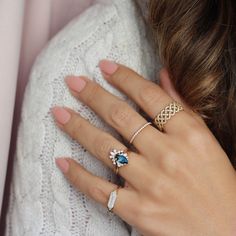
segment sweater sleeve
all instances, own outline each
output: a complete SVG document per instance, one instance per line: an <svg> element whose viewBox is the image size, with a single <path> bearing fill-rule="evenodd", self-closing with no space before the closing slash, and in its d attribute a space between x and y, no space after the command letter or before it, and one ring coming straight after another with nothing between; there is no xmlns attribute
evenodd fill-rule
<svg viewBox="0 0 236 236"><path fill-rule="evenodd" d="M132 0L123 0L117 1L111 0L95 5L73 20L50 41L37 58L31 72L25 92L17 141L17 150L15 158L13 178L11 188L10 205L7 217L7 231L6 236L23 236L80 235L124 236L128 235L137 236L136 230L128 225L114 214L108 214L107 209L97 203L69 184L55 165L55 158L61 156L72 157L92 173L114 183L118 180L113 171L91 155L78 143L73 140L57 128L49 109L55 105L70 107L79 113L97 127L111 134L122 142L121 136L110 127L90 109L79 101L72 97L64 81L66 75L86 75L98 83L111 93L126 100L132 106L137 109L136 105L124 95L105 81L98 67L99 60L106 58L125 64L138 72L148 79L153 78L156 68L155 57L145 35L144 24Z"/></svg>

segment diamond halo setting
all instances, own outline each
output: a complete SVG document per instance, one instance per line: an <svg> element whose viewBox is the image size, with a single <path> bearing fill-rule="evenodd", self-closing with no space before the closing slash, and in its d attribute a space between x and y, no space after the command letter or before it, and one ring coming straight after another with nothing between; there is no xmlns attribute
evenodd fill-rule
<svg viewBox="0 0 236 236"><path fill-rule="evenodd" d="M110 153L110 158L115 166L120 167L128 164L128 156L127 152L123 151L124 150L119 150L113 149Z"/></svg>

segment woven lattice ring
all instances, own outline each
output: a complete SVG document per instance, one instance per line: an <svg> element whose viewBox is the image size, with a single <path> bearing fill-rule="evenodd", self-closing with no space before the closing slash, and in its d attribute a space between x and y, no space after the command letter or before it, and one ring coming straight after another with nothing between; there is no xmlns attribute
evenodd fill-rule
<svg viewBox="0 0 236 236"><path fill-rule="evenodd" d="M164 126L171 117L173 117L177 112L182 111L184 110L182 106L178 103L175 101L174 101L169 104L155 117L153 121L157 128L161 131L163 131L164 127Z"/></svg>

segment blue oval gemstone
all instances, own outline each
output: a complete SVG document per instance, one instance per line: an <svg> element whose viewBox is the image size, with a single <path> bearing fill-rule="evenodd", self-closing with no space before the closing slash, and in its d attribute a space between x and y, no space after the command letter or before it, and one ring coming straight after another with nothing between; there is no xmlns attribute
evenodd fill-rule
<svg viewBox="0 0 236 236"><path fill-rule="evenodd" d="M116 158L117 162L118 162L123 165L128 164L128 159L126 158L127 157L122 154L116 154Z"/></svg>

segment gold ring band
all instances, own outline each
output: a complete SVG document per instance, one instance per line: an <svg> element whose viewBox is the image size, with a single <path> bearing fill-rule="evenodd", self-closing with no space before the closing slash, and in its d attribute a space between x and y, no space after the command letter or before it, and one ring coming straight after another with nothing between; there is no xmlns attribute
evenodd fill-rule
<svg viewBox="0 0 236 236"><path fill-rule="evenodd" d="M130 140L129 142L131 145L137 135L147 126L153 123L149 122L148 122L146 123L139 128L133 135Z"/></svg>
<svg viewBox="0 0 236 236"><path fill-rule="evenodd" d="M164 126L167 122L169 120L177 113L184 110L182 106L182 105L175 101L174 101L170 103L154 118L153 122L160 131L162 131L164 130Z"/></svg>

